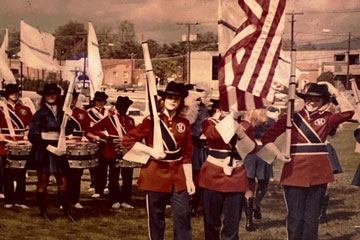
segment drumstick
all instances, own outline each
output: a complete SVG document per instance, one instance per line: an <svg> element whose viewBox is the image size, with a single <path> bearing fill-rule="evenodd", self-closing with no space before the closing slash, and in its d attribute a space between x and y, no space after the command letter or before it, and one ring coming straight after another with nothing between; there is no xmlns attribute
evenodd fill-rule
<svg viewBox="0 0 360 240"><path fill-rule="evenodd" d="M11 140L5 139L4 139L5 142L10 143L16 144L14 143L17 143Z"/></svg>

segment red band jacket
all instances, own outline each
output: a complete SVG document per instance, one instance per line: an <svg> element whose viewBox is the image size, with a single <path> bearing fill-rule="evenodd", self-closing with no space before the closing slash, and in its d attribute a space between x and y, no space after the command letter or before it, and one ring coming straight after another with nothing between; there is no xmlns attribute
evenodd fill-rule
<svg viewBox="0 0 360 240"><path fill-rule="evenodd" d="M90 121L90 127L91 127L96 123L103 119L107 113L104 107L102 108L97 107L93 107L87 110Z"/></svg>
<svg viewBox="0 0 360 240"><path fill-rule="evenodd" d="M119 139L119 135L116 124L115 117L118 117L121 125L121 130L123 134L123 135L135 127L135 123L134 119L130 117L125 115L125 116L119 114L115 115L110 114L104 118L100 121L96 123L93 127L90 128L90 133L94 134L98 136L103 139L107 138L107 136L102 132L106 130L109 135L109 137L113 139L114 141L110 141L106 142L105 146L102 153L104 157L111 159L115 159L117 157L116 150L116 144L120 144L120 141L115 141L118 140Z"/></svg>
<svg viewBox="0 0 360 240"><path fill-rule="evenodd" d="M15 132L15 140L22 140L24 139L24 133L29 129L33 115L32 114L30 108L27 107L19 103L17 103L13 105L9 103L7 105L9 113L13 128ZM4 109L1 108L0 115L0 126L1 132L5 137L7 139L14 141L10 136L10 134L6 119L5 120ZM6 153L5 146L6 142L1 142L0 145L0 155L6 155Z"/></svg>
<svg viewBox="0 0 360 240"><path fill-rule="evenodd" d="M334 181L333 173L329 161L327 151L320 150L322 149L330 131L339 124L351 118L354 113L353 111L341 112L333 114L327 111L323 112L316 112L311 114L304 109L299 112L294 114L302 121L302 126L305 127L305 131L294 123L291 133L291 162L285 163L282 172L280 183L283 185L305 187L327 183ZM269 129L264 134L261 139L263 145L273 141L285 131L286 125L286 113ZM312 138L318 139L318 143L313 143ZM308 133L310 129L310 137Z"/></svg>
<svg viewBox="0 0 360 240"><path fill-rule="evenodd" d="M186 182L183 168L183 164L187 163L191 163L192 149L192 142L190 124L187 119L179 116L177 114L170 118L166 113L161 113L160 118L170 131L176 143L176 148L181 150L181 157L179 160L171 161L163 161L150 158L146 164L142 165L138 181L138 185L140 189L148 191L163 192L172 192L174 185L177 191L181 191L186 190ZM151 121L149 117L146 117L140 124L125 135L123 141L123 146L129 151L136 142L141 142L144 138L147 146L153 147L153 138Z"/></svg>
<svg viewBox="0 0 360 240"><path fill-rule="evenodd" d="M248 181L244 165L234 168L231 176L225 175L223 168L208 161L205 161L201 167L198 180L198 184L200 187L216 191L225 192L243 192L249 189ZM218 119L209 118L204 121L202 125L203 133L206 137L206 144L209 150L209 156L211 151L215 151L214 152L226 150L230 151L231 149L230 145L225 143L216 128L216 122L222 119L222 117ZM254 141L253 131L250 123L246 121L241 121L240 123L244 128L247 135ZM222 159L214 157L212 158L220 162ZM251 153L255 151L256 147L255 143L255 147Z"/></svg>
<svg viewBox="0 0 360 240"><path fill-rule="evenodd" d="M75 107L72 112L72 115L69 121L72 126L72 135L71 139L78 141L82 141L81 140L84 135L84 133L89 131L90 127L90 123L91 121L87 111L79 108L77 107Z"/></svg>

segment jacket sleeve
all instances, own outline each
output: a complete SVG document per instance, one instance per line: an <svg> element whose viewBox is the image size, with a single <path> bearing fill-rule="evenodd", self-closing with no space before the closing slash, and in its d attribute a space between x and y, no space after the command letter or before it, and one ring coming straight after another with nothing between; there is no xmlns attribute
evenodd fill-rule
<svg viewBox="0 0 360 240"><path fill-rule="evenodd" d="M109 122L110 120L108 116L98 122L92 127L90 128L89 132L100 137L101 138L106 138L106 135L100 131L106 130Z"/></svg>
<svg viewBox="0 0 360 240"><path fill-rule="evenodd" d="M285 114L281 116L281 117L278 121L274 122L276 123L266 131L261 138L261 141L263 145L266 145L268 143L273 142L285 131L286 127L287 114Z"/></svg>
<svg viewBox="0 0 360 240"><path fill-rule="evenodd" d="M132 129L125 134L123 138L122 145L128 150L130 150L136 142L141 142L146 136L151 135L152 137L151 130L151 121L149 117L147 117L143 119L142 123ZM148 142L145 144L151 147L152 147L152 143Z"/></svg>
<svg viewBox="0 0 360 240"><path fill-rule="evenodd" d="M338 125L347 120L351 119L355 112L353 111L346 111L344 112L339 112L331 115L331 117L329 119L329 128L333 128L333 127Z"/></svg>

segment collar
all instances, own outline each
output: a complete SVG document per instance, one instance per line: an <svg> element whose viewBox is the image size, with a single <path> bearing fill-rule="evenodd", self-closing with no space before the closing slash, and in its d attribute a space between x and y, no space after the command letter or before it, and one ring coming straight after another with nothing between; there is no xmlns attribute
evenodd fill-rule
<svg viewBox="0 0 360 240"><path fill-rule="evenodd" d="M172 119L176 114L176 110L175 112L171 117L167 109L164 109L163 113L170 119L168 120L172 120Z"/></svg>
<svg viewBox="0 0 360 240"><path fill-rule="evenodd" d="M9 109L14 110L16 106L16 105L18 102L18 101L14 104L8 101L7 102L8 108L11 108Z"/></svg>

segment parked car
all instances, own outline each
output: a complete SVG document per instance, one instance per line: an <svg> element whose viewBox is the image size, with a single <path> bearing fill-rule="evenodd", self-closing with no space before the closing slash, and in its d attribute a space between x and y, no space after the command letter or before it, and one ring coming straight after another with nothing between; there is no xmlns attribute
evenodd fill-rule
<svg viewBox="0 0 360 240"><path fill-rule="evenodd" d="M135 87L131 86L133 85L128 84L125 84L121 85L117 87L116 86L116 90L119 92L120 91L129 92L127 91L135 92Z"/></svg>
<svg viewBox="0 0 360 240"><path fill-rule="evenodd" d="M129 107L127 114L129 114L134 120L136 125L137 125L142 122L143 118L144 120L145 115L141 110L133 107Z"/></svg>

